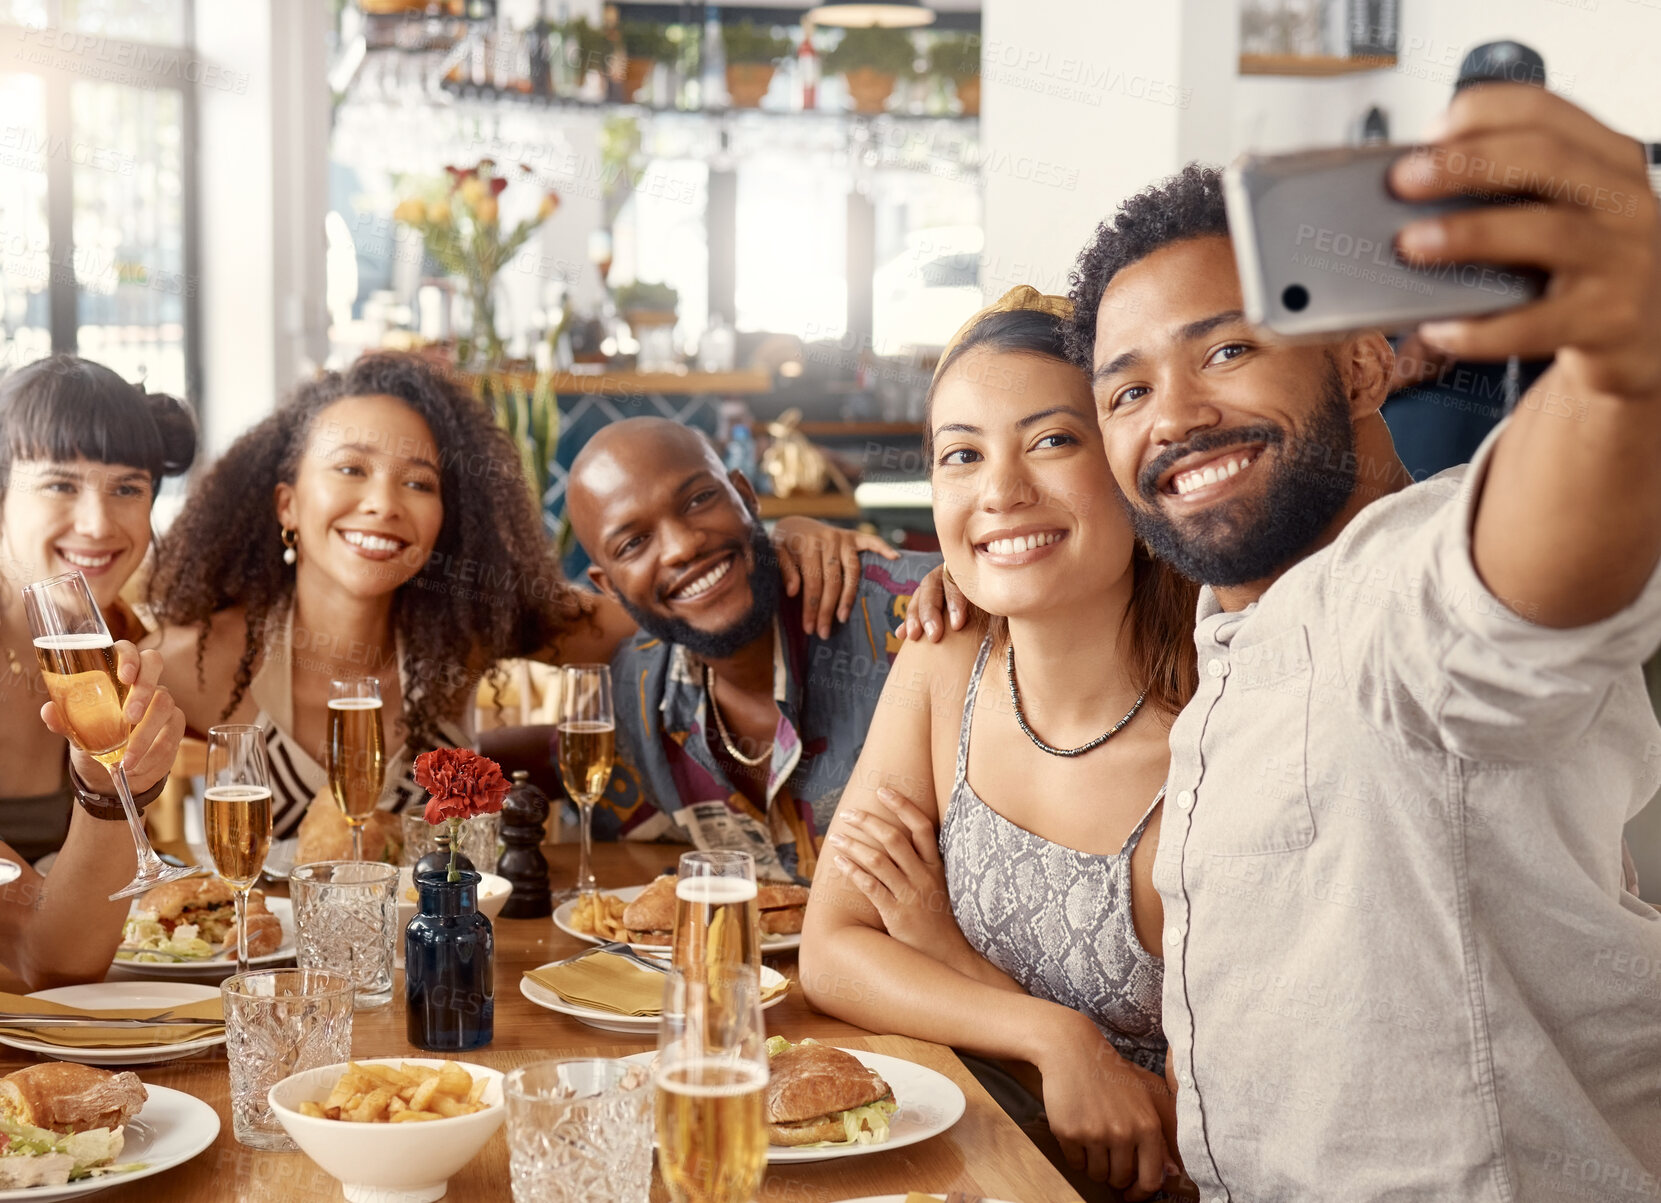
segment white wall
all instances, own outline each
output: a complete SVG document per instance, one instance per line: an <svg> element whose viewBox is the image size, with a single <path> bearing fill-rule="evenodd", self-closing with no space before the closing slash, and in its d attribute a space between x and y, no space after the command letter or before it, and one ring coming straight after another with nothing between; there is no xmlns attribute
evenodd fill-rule
<svg viewBox="0 0 1661 1203"><path fill-rule="evenodd" d="M983 89L981 126L987 233L981 285L989 298L1024 282L1048 292L1066 292L1067 271L1099 222L1124 198L1194 158L1216 159L1227 151L1229 95L1237 43L1236 21L1217 19L1217 0L1164 0L1154 4L1122 0L986 0L983 10Z"/></svg>
<svg viewBox="0 0 1661 1203"><path fill-rule="evenodd" d="M326 133L329 101L323 58L326 0L215 0L196 5L196 49L201 58L224 69L223 77L246 81L245 89L199 87L201 224L202 414L206 463L248 426L270 411L278 398L324 357L326 324L323 284Z"/></svg>

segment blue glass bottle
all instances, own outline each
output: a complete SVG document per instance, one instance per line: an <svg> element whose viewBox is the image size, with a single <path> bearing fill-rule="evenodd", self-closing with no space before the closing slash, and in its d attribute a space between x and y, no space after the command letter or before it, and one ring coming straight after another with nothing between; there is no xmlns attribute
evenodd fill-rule
<svg viewBox="0 0 1661 1203"><path fill-rule="evenodd" d="M449 882L447 871L417 873L418 910L405 929L405 964L408 1040L422 1049L445 1052L476 1048L489 1044L493 1037L493 931L490 921L477 911L477 888L481 878L477 872L460 872L456 882Z"/></svg>

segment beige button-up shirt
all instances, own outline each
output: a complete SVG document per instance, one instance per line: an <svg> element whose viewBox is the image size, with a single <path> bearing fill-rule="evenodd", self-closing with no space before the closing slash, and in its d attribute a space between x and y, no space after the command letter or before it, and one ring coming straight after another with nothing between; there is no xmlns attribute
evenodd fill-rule
<svg viewBox="0 0 1661 1203"><path fill-rule="evenodd" d="M1661 1200L1661 916L1622 890L1621 827L1661 785L1661 735L1638 666L1661 639L1661 572L1628 610L1590 627L1554 631L1518 619L1485 589L1470 564L1474 491L1494 439L1468 468L1455 469L1368 506L1333 544L1298 565L1245 611L1225 614L1207 589L1198 610L1199 690L1174 727L1168 799L1154 875L1166 912L1164 1018L1177 1078L1180 1147L1187 1169L1209 1201Z"/></svg>

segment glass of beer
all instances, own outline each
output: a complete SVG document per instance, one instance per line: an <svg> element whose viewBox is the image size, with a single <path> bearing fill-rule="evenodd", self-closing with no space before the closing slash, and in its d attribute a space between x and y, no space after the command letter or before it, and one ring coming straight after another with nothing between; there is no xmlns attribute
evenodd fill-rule
<svg viewBox="0 0 1661 1203"><path fill-rule="evenodd" d="M669 975L660 1026L654 1086L659 1170L673 1203L754 1203L765 1171L768 1143L764 1106L769 1072L758 975L746 965L722 965L696 977L676 967Z"/></svg>
<svg viewBox="0 0 1661 1203"><path fill-rule="evenodd" d="M352 860L362 860L362 829L380 802L384 770L384 738L379 680L373 677L356 677L330 681L328 740L325 759L331 791L352 832Z"/></svg>
<svg viewBox="0 0 1661 1203"><path fill-rule="evenodd" d="M693 977L720 965L746 966L759 975L761 962L758 899L753 857L745 851L693 851L682 855L679 862L673 935L672 963Z"/></svg>
<svg viewBox="0 0 1661 1203"><path fill-rule="evenodd" d="M573 890L560 895L561 899L598 891L591 863L591 834L593 805L606 792L615 760L615 723L609 666L602 664L576 664L562 666L562 692L558 736L558 761L563 784L570 798L578 805L581 821L579 868Z"/></svg>
<svg viewBox="0 0 1661 1203"><path fill-rule="evenodd" d="M237 974L248 973L248 945L246 918L248 893L262 871L272 834L272 796L263 728L253 725L223 725L211 727L208 733L204 819L206 842L217 873L234 890L237 933Z"/></svg>
<svg viewBox="0 0 1661 1203"><path fill-rule="evenodd" d="M131 729L124 712L129 688L119 680L114 642L103 616L81 572L74 571L27 585L21 592L46 690L68 722L74 744L108 769L127 818L137 854L137 870L131 882L110 896L111 900L139 895L158 885L196 872L192 867L164 865L151 847L122 763Z"/></svg>

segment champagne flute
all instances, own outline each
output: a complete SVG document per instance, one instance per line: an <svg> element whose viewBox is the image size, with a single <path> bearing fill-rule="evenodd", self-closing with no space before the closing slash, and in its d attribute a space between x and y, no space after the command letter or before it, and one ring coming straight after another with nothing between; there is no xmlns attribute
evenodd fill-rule
<svg viewBox="0 0 1661 1203"><path fill-rule="evenodd" d="M195 868L164 865L150 845L122 763L131 729L124 713L129 687L119 679L113 638L87 583L78 570L24 586L22 594L36 652L48 694L58 706L70 728L73 742L108 770L118 792L135 844L137 863L134 879L109 897L113 900L141 894L160 884L195 873Z"/></svg>
<svg viewBox="0 0 1661 1203"><path fill-rule="evenodd" d="M562 666L562 693L558 737L558 759L562 781L569 796L578 804L581 820L580 860L574 889L560 897L595 893L598 887L591 867L592 813L594 804L603 794L611 776L615 755L615 723L609 666L602 664L579 664Z"/></svg>
<svg viewBox="0 0 1661 1203"><path fill-rule="evenodd" d="M330 789L351 830L353 860L362 860L362 829L379 803L384 776L384 738L379 680L373 677L357 677L330 681L329 720L326 758Z"/></svg>
<svg viewBox="0 0 1661 1203"><path fill-rule="evenodd" d="M768 1145L764 1108L769 1066L758 975L745 965L720 965L699 976L675 967L666 982L654 1083L659 1171L674 1203L754 1203L765 1171Z"/></svg>
<svg viewBox="0 0 1661 1203"><path fill-rule="evenodd" d="M21 866L17 863L8 859L0 859L0 885L6 885L17 879L21 874Z"/></svg>
<svg viewBox="0 0 1661 1203"><path fill-rule="evenodd" d="M672 963L694 977L720 965L746 965L759 974L761 961L758 897L753 857L748 852L718 850L683 853L679 861L672 943Z"/></svg>
<svg viewBox="0 0 1661 1203"><path fill-rule="evenodd" d="M263 728L255 725L223 725L211 727L208 733L204 819L207 846L219 876L234 890L237 931L236 973L248 973L247 898L263 867L272 835L272 797Z"/></svg>

